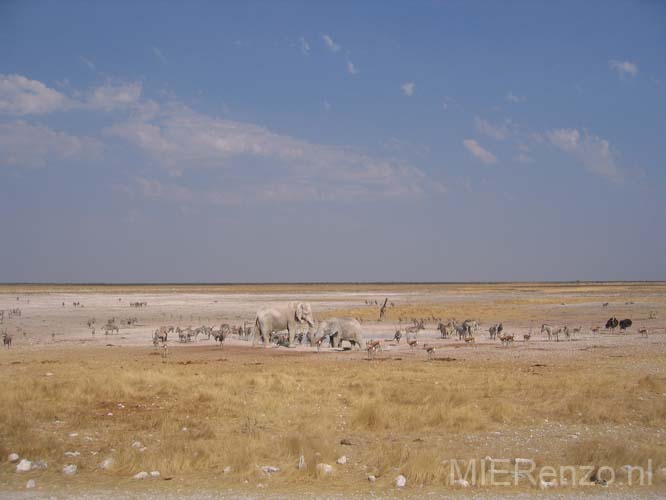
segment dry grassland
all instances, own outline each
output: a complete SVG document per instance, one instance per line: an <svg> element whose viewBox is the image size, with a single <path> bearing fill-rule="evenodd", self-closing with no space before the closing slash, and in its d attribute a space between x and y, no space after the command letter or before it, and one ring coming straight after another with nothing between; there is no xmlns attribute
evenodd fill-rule
<svg viewBox="0 0 666 500"><path fill-rule="evenodd" d="M208 347L175 348L166 363L150 348L91 347L3 353L0 359L0 377L3 381L0 410L0 453L5 457L13 451L33 460L47 460L48 470L17 474L7 461L0 466L0 487L21 488L29 477L39 477L40 484L94 487L116 484L132 489L167 487L177 480L180 487L254 489L259 482L276 491L326 491L361 494L390 489L398 472L407 476L409 487L450 488L447 459L481 459L487 455L506 458L527 456L542 464L605 464L618 468L625 464L645 465L652 458L655 470L666 465L666 373L647 374L628 365L626 357L610 357L591 351L587 357L538 365L521 362L440 359L429 363L414 355L367 362L359 352L346 357L246 348L224 349ZM663 355L646 352L631 361L638 366L663 366ZM141 471L161 471L161 481L132 482L131 475ZM332 477L319 477L315 465L323 461L336 467ZM60 470L68 463L78 464L79 474L65 479ZM100 471L97 464L109 456L116 462L110 470ZM281 468L279 473L268 475L260 470L265 464ZM334 465L341 454L349 457L346 465ZM298 470L299 455L304 455L307 468ZM367 474L377 475L377 483L368 483ZM64 456L67 451L82 453L76 458ZM655 476L655 487L664 487L663 480ZM138 440L145 451L131 447ZM347 438L352 446L339 444Z"/></svg>

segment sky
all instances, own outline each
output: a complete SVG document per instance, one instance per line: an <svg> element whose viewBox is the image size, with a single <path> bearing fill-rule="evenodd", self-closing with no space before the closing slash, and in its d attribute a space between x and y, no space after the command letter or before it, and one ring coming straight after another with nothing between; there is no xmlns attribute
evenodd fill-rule
<svg viewBox="0 0 666 500"><path fill-rule="evenodd" d="M666 280L666 4L656 1L493 1L189 2L0 1L0 282L208 282Z"/></svg>

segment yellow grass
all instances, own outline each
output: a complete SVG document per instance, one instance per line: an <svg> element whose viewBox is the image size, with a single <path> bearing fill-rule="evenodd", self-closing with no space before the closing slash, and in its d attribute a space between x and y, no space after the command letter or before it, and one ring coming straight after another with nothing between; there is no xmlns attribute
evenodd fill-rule
<svg viewBox="0 0 666 500"><path fill-rule="evenodd" d="M47 460L49 469L19 475L4 459L0 468L0 486L22 487L28 477L38 477L41 484L61 485L69 483L103 486L121 481L129 488L143 487L128 479L137 472L159 470L164 478L179 479L182 486L250 488L259 482L290 491L299 488L361 493L389 488L398 472L404 474L412 487L448 488L449 470L443 459L480 459L487 455L508 458L527 455L541 463L583 465L608 463L615 468L627 463L642 465L651 457L655 467L666 466L666 450L653 436L666 426L666 374L644 374L627 366L626 359L604 358L592 352L586 360L534 366L521 362L390 360L368 362L358 353L345 358L270 350L240 349L236 351L209 347L174 349L167 363L149 348L85 347L73 350L17 351L2 354L0 369L3 387L0 399L0 455L18 452L23 458ZM635 362L662 367L664 361L658 354L642 354ZM73 479L64 479L60 471L67 463L77 463L80 473ZM319 477L315 465L321 461L335 466L333 477ZM105 457L113 457L116 465L108 471L95 470ZM280 467L281 471L269 477L259 469L266 464ZM337 467L334 461L344 453L349 464ZM302 471L296 467L301 454L308 465ZM65 451L80 451L81 457L65 458ZM146 449L143 453L130 445L139 440ZM376 483L367 482L367 473L379 476ZM528 448L523 444L529 435L536 441ZM339 444L342 438L350 439L352 447ZM577 431L581 437L573 441L567 437Z"/></svg>

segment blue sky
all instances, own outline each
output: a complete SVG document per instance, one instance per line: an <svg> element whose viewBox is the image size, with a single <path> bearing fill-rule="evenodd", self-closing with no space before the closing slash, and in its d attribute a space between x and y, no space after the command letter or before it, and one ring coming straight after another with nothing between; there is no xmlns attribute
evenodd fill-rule
<svg viewBox="0 0 666 500"><path fill-rule="evenodd" d="M666 6L657 1L577 2L29 2L7 1L0 3L0 208L3 214L0 281L437 281L666 279L666 174L663 151L666 128Z"/></svg>

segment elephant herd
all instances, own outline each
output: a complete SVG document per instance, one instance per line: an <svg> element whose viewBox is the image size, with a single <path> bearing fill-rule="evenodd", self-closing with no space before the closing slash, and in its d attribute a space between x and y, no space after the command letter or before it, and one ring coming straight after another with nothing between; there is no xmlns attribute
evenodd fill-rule
<svg viewBox="0 0 666 500"><path fill-rule="evenodd" d="M339 347L342 341L347 341L360 350L363 340L361 324L355 318L330 318L316 323L309 303L299 302L291 302L285 305L262 308L258 311L255 322L255 336L254 341L263 341L264 346L268 346L272 339L281 331L287 331L289 337L284 340L286 345L293 346L299 329L305 326L309 329L307 335L310 345L319 347L327 336L332 347Z"/></svg>

